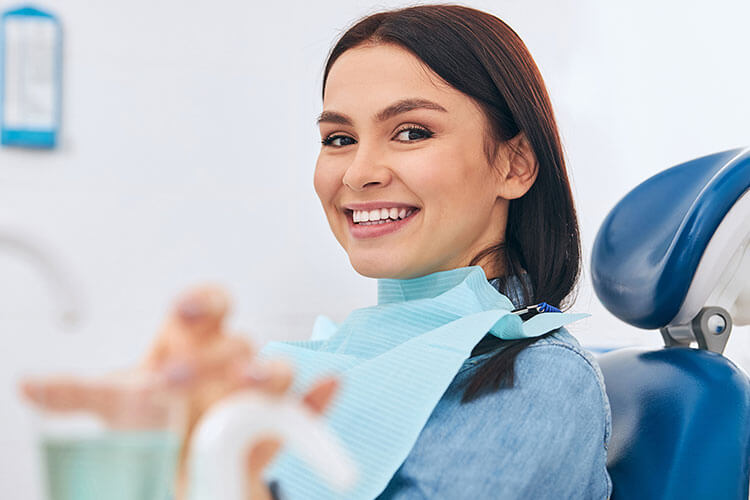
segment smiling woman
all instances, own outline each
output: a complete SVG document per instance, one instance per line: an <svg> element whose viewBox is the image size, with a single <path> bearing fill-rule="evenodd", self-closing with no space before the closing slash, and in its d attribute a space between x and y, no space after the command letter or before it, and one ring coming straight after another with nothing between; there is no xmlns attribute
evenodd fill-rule
<svg viewBox="0 0 750 500"><path fill-rule="evenodd" d="M494 16L463 6L420 6L375 14L359 21L344 34L331 51L324 71L323 110L318 119L323 144L315 170L315 186L332 230L357 272L370 277L410 278L467 265L481 265L489 278L498 278L501 289L507 276L523 275L522 295L525 305L545 301L562 309L571 303L580 268L580 242L578 224L557 128L543 80L522 41L510 27ZM520 351L538 339L525 339L505 344L471 383L465 396L470 399L484 390L513 384L513 361ZM410 219L362 228L362 222L385 218L384 210L395 207L413 208ZM489 334L476 348L475 355L498 348L501 342Z"/></svg>
<svg viewBox="0 0 750 500"><path fill-rule="evenodd" d="M331 229L356 271L370 278L412 280L478 264L495 289L511 298L515 307L545 302L565 310L572 304L581 266L578 222L556 123L544 82L524 43L508 25L491 14L458 5L425 5L372 14L350 27L330 50L323 78L323 110L318 119L322 144L313 182ZM611 417L598 364L563 327L539 336L509 340L488 333L476 346L437 405L411 451L378 499L448 498L607 498L612 490L605 464Z"/></svg>

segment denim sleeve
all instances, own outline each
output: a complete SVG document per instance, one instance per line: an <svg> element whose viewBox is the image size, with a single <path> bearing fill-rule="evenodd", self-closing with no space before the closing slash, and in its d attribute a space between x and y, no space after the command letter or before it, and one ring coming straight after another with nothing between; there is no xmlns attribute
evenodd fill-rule
<svg viewBox="0 0 750 500"><path fill-rule="evenodd" d="M611 482L606 469L606 446L609 432L608 405L598 373L598 366L574 347L561 343L538 343L523 350L515 361L515 387L486 394L468 404L459 404L462 392L451 386L420 436L414 448L378 500L450 499L455 500L482 498L505 499L607 499L611 492ZM473 367L456 377L471 377L477 372Z"/></svg>

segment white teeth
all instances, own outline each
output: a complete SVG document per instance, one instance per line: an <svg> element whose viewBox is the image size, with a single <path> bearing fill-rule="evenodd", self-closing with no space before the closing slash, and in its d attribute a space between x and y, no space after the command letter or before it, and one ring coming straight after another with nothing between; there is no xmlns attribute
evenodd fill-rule
<svg viewBox="0 0 750 500"><path fill-rule="evenodd" d="M352 211L352 218L354 223L368 223L373 224L389 222L391 220L397 220L406 218L416 211L418 209L412 208L384 208L367 211L362 211L356 210Z"/></svg>

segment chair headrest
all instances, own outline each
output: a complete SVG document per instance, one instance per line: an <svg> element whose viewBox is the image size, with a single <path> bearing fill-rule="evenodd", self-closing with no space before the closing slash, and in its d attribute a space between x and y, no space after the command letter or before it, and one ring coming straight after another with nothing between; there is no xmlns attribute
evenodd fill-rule
<svg viewBox="0 0 750 500"><path fill-rule="evenodd" d="M727 213L750 187L750 148L739 148L702 157L667 169L640 184L616 204L602 224L593 245L591 263L593 285L598 297L608 310L624 321L639 328L656 329L667 325L675 318L687 294L699 263L709 242Z"/></svg>

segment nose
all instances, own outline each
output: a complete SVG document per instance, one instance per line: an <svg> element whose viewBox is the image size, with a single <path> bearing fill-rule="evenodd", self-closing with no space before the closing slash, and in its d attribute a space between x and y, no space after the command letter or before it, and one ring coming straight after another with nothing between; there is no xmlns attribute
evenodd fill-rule
<svg viewBox="0 0 750 500"><path fill-rule="evenodd" d="M390 183L392 175L391 171L374 152L365 150L364 148L360 147L352 162L347 169L342 179L344 185L355 191L361 191L369 187L376 186L384 187Z"/></svg>

